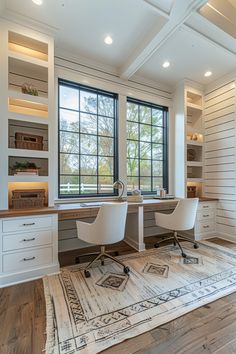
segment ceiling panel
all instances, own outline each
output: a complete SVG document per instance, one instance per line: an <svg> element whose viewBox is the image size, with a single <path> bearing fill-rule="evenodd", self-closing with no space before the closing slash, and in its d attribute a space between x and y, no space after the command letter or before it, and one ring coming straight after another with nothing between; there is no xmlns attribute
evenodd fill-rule
<svg viewBox="0 0 236 354"><path fill-rule="evenodd" d="M192 80L202 84L207 84L228 73L235 70L236 64L235 56L224 49L219 47L200 35L195 33L192 31L185 28L181 28L167 41L137 73L141 77L148 78L171 85L175 85L180 81L184 79ZM167 60L172 64L166 69L162 68L162 63ZM208 70L212 71L213 75L211 77L205 78L204 73Z"/></svg>
<svg viewBox="0 0 236 354"><path fill-rule="evenodd" d="M121 66L132 53L132 52L156 27L161 28L166 21L151 7L143 1L139 0L101 0L97 1L93 0L56 0L44 1L43 6L37 6L30 0L7 0L7 8L22 15L26 14L30 18L45 24L58 28L56 39L56 48L61 48L65 51L100 62L116 67ZM113 37L113 44L110 46L103 44L104 37L109 34Z"/></svg>

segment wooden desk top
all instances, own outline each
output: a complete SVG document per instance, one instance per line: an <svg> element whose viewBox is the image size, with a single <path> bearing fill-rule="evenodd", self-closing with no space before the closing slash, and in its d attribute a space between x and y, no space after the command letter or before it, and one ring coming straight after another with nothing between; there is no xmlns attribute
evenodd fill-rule
<svg viewBox="0 0 236 354"><path fill-rule="evenodd" d="M37 209L16 209L0 210L0 218L10 217L27 216L36 215L55 214L55 213L59 215L59 218L66 218L66 214L71 218L83 217L87 217L94 216L97 212L100 206L101 205L92 205L97 202L85 202L87 203L69 203L57 204L53 207L48 207ZM143 203L128 203L128 213L136 212L139 206L143 206L147 210L153 207L167 208L171 205L175 206L179 200L177 199L162 200L156 199L144 199ZM199 200L200 202L211 201L217 201L217 199L211 198L200 198ZM109 201L101 201L101 203L109 203ZM84 204L87 206L82 206Z"/></svg>

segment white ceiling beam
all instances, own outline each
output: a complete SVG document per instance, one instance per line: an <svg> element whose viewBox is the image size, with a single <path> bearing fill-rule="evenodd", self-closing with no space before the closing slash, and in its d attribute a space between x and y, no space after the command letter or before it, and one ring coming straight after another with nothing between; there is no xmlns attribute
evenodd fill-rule
<svg viewBox="0 0 236 354"><path fill-rule="evenodd" d="M153 9L154 9L155 13L156 12L163 17L169 19L170 16L169 13L166 12L161 9L156 5L155 6L155 2L152 1L154 0L142 0Z"/></svg>
<svg viewBox="0 0 236 354"><path fill-rule="evenodd" d="M138 48L128 60L127 60L125 65L121 68L120 73L120 77L123 79L128 79L138 71L152 56L178 29L187 19L190 15L207 2L207 0L175 0L168 21L160 30L159 27L150 40L148 40Z"/></svg>

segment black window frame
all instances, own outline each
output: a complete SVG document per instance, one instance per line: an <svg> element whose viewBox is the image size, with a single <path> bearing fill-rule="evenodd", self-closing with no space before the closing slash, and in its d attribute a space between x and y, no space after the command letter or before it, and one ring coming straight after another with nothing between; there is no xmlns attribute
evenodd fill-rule
<svg viewBox="0 0 236 354"><path fill-rule="evenodd" d="M119 175L118 166L118 102L118 94L89 86L74 82L64 79L58 78L58 199L64 199L102 197L113 197L118 196L119 191L113 188L113 193L98 193L98 177L104 175L99 175L98 170L97 171L97 193L87 193L81 194L80 179L79 182L79 186L80 194L62 194L60 191L60 177L64 175L68 176L70 174L61 174L60 157L61 153L60 148L60 132L64 132L60 128L60 109L65 109L76 112L81 113L80 107L79 106L77 110L65 108L60 106L60 87L63 86L69 87L75 89L86 91L95 94L99 95L100 94L105 96L114 98L114 118L108 117L114 120L114 136L112 137L114 145L113 166L113 183L117 180ZM83 176L79 170L79 174L74 174L71 176L76 176L80 177ZM89 135L95 135L98 140L99 135L97 130L97 134L86 134ZM97 148L97 154L92 156L97 156L97 165L99 156ZM87 135L77 131L80 140L80 134ZM79 156L83 155L80 152L78 155ZM79 151L80 149L80 141L79 143ZM85 176L91 176L90 174ZM98 116L98 111L96 115ZM81 112L86 113L88 112ZM80 164L79 169L80 171Z"/></svg>
<svg viewBox="0 0 236 354"><path fill-rule="evenodd" d="M127 97L126 104L131 103L136 104L140 107L141 106L146 106L152 109L162 110L163 114L163 144L162 142L163 148L163 174L162 179L163 183L163 187L168 194L169 185L168 170L168 126L169 114L168 107L155 104L145 101L137 99L131 97ZM140 139L140 124L144 124L156 127L158 127L151 122L151 124L141 123L139 118L138 122L128 120L128 116L125 123L130 122L137 123L139 127L138 132L139 136L139 140L133 140L134 141L138 141L139 145L138 152L138 176L129 176L127 168L127 178L132 177L138 178L138 187L140 190L140 179L148 176L140 176L140 142L146 142L141 140ZM151 163L151 185L152 191L145 191L141 190L143 195L156 195L156 189L153 189L157 186L153 186L153 177L159 177L157 176L153 176L153 172L152 163L154 161L159 161L152 158L152 155L150 159ZM132 193L128 190L127 194L129 195ZM127 138L127 142L132 139ZM128 160L127 151L126 153L127 158ZM152 144L152 139L151 142Z"/></svg>

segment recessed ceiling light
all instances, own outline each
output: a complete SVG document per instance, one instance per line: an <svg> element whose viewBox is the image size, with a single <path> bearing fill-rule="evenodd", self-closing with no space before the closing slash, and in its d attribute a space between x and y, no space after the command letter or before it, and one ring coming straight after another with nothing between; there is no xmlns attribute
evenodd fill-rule
<svg viewBox="0 0 236 354"><path fill-rule="evenodd" d="M41 5L43 4L43 0L32 0L35 4L40 6Z"/></svg>
<svg viewBox="0 0 236 354"><path fill-rule="evenodd" d="M104 41L107 45L111 45L113 42L113 41L112 37L108 35L108 36L105 37Z"/></svg>
<svg viewBox="0 0 236 354"><path fill-rule="evenodd" d="M162 65L163 68L168 68L170 66L170 62L169 61L165 61Z"/></svg>
<svg viewBox="0 0 236 354"><path fill-rule="evenodd" d="M212 75L212 72L210 71L206 71L204 75L206 77L208 77Z"/></svg>

